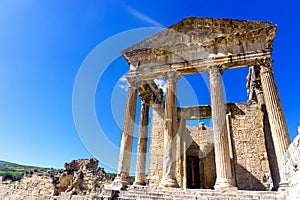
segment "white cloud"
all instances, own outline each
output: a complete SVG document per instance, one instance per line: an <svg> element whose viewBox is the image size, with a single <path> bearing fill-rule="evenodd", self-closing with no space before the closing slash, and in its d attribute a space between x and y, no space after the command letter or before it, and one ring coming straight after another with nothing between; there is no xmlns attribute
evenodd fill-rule
<svg viewBox="0 0 300 200"><path fill-rule="evenodd" d="M163 91L163 93L166 93L166 84L165 80L161 78L156 78L158 79L154 79L154 81L158 87L159 89L160 87Z"/></svg>
<svg viewBox="0 0 300 200"><path fill-rule="evenodd" d="M118 85L120 88L127 92L128 90L128 82L126 78L126 76L122 76L119 80Z"/></svg>
<svg viewBox="0 0 300 200"><path fill-rule="evenodd" d="M127 82L127 79L125 75L123 76L118 80L121 82Z"/></svg>
<svg viewBox="0 0 300 200"><path fill-rule="evenodd" d="M128 82L125 75L123 76L119 79L118 84L119 88L120 88L125 91L127 92L128 90ZM165 92L166 94L166 82L165 80L161 78L156 78L158 79L154 79L154 81L158 88L162 89L164 94Z"/></svg>
<svg viewBox="0 0 300 200"><path fill-rule="evenodd" d="M163 25L150 17L143 13L142 13L127 5L125 6L130 13L139 19L145 22L154 26L161 27L163 27Z"/></svg>

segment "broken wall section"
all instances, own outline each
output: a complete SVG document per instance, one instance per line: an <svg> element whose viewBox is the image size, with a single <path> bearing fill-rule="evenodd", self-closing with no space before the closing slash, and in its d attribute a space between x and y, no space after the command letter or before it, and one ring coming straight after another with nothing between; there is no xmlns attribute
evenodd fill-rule
<svg viewBox="0 0 300 200"><path fill-rule="evenodd" d="M283 169L287 178L289 186L287 190L286 195L288 200L296 199L300 199L300 125L298 128L298 134L294 140L290 145L286 153L285 154L285 168Z"/></svg>

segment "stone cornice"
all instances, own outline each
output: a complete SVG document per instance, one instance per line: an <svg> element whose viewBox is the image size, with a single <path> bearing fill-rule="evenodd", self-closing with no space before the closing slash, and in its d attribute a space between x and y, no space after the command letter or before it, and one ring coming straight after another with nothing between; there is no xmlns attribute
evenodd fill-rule
<svg viewBox="0 0 300 200"><path fill-rule="evenodd" d="M269 22L263 21L241 20L234 19L218 18L208 18L192 17L188 17L173 25L169 27L177 31L192 30L197 30L200 28L210 28L219 33L224 33L237 31L250 30L256 29L273 25Z"/></svg>
<svg viewBox="0 0 300 200"><path fill-rule="evenodd" d="M228 55L227 56L221 55L212 55L210 59L201 59L189 62L185 61L173 63L170 66L170 63L163 63L152 66L144 66L144 68L129 70L128 75L130 77L136 77L141 80L144 79L153 79L163 77L165 77L165 73L169 72L171 70L175 70L182 75L198 73L206 72L208 71L208 67L217 65L222 66L221 69L224 70L238 68L255 65L257 64L257 60L266 59L270 58L271 54L271 50L263 52L262 51L256 52L249 52L248 54Z"/></svg>
<svg viewBox="0 0 300 200"><path fill-rule="evenodd" d="M232 57L237 56L243 56L247 54L253 54L253 52L271 52L277 27L268 22L260 22L240 20L201 18L190 17L148 38L122 51L122 53L131 66L130 70L140 73L152 73L155 67L168 64L187 63L193 63L199 61L215 59L224 56Z"/></svg>

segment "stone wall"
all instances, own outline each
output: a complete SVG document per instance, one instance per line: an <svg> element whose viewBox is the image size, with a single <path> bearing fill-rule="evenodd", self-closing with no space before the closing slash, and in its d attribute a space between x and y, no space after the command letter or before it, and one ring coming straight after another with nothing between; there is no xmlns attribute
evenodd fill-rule
<svg viewBox="0 0 300 200"><path fill-rule="evenodd" d="M163 163L163 159L164 137L164 117L165 113L164 108L158 107L157 108L153 108L152 115L152 126L151 135L150 150L149 163L148 170L148 174L147 178L150 186L158 186L162 177Z"/></svg>
<svg viewBox="0 0 300 200"><path fill-rule="evenodd" d="M53 194L58 195L62 192L70 192L73 194L89 194L93 192L100 192L104 185L105 184L111 182L111 177L105 173L104 169L98 167L98 161L94 158L89 159L84 159L74 160L69 163L65 163L65 169L63 173L59 177L55 177L54 180L55 190Z"/></svg>
<svg viewBox="0 0 300 200"><path fill-rule="evenodd" d="M263 129L263 116L256 103L248 104L250 103L241 103L235 104L231 103L233 104L228 104L228 108L229 108L231 112L230 122L230 129L232 141L234 164L233 170L235 171L235 175L236 183L238 189L245 190L252 190L261 191L270 189L271 176L265 140L265 135Z"/></svg>
<svg viewBox="0 0 300 200"><path fill-rule="evenodd" d="M0 199L3 200L21 200L19 199L26 200L33 199L44 200L53 199L54 189L53 181L52 177L35 174L34 174L30 177L24 177L21 181L16 183L17 184L1 184L0 182Z"/></svg>
<svg viewBox="0 0 300 200"><path fill-rule="evenodd" d="M285 155L285 166L284 170L289 184L289 186L286 193L287 199L300 199L300 125L298 128L298 134L294 140L289 147Z"/></svg>
<svg viewBox="0 0 300 200"><path fill-rule="evenodd" d="M56 177L52 177L48 175L37 174L37 173L30 176L26 176L15 184L2 184L0 181L0 200L37 200L76 199L96 199L90 197L100 194L102 190L104 185L111 182L111 177L105 173L104 169L98 167L98 161L93 158L91 159L85 159L75 160L69 163L65 163L65 169L63 173Z"/></svg>
<svg viewBox="0 0 300 200"><path fill-rule="evenodd" d="M243 190L257 190L259 191L270 190L272 186L272 181L269 162L269 154L273 152L267 152L263 120L263 114L257 103L240 103L236 104L232 103L227 103L228 111L231 115L229 116L228 121L230 132L232 155L232 168L234 180L238 189ZM164 108L153 108L152 125L148 176L149 186L158 186L162 176L163 162L164 128ZM213 131L207 127L188 127L185 129L187 135L186 144L188 149L187 152L187 156L198 156L200 159L200 166L202 177L206 176L207 174L205 170L207 168L205 162L207 162L211 164L213 171L215 167L213 160L214 156L210 156L210 158L204 159L207 154L212 155L211 153L213 149ZM176 165L176 177L178 182L182 187L183 166L186 166L182 162L182 156L179 154ZM207 187L211 188L211 179L214 177L212 173L208 181L209 183ZM180 147L176 147L178 154ZM186 113L191 110L186 108ZM180 141L177 141L177 145L180 145ZM207 114L205 118L209 117ZM203 107L208 109L209 107ZM182 135L180 132L178 135Z"/></svg>
<svg viewBox="0 0 300 200"><path fill-rule="evenodd" d="M213 133L212 129L202 124L198 127L190 126L187 127L187 136L186 141L188 149L187 148L186 154L188 157L195 156L199 158L199 168L200 184L200 188L207 189L212 189L215 183L216 177L216 168L214 150L214 141ZM187 163L187 167L189 167L189 163Z"/></svg>
<svg viewBox="0 0 300 200"><path fill-rule="evenodd" d="M195 156L199 156L199 158L204 157L210 153L214 146L214 138L212 129L206 126L203 125L199 127L191 126L187 127L187 137L186 142L187 140L187 145L190 146L190 147L187 152L188 155ZM193 147L192 144L193 140L197 146L198 147Z"/></svg>

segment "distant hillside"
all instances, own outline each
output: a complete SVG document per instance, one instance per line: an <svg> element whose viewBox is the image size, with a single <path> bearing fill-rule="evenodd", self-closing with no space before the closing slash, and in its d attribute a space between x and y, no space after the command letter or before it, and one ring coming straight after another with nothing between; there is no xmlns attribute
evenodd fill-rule
<svg viewBox="0 0 300 200"><path fill-rule="evenodd" d="M38 173L47 174L51 176L55 175L61 172L63 170L50 168L45 168L33 166L29 166L21 165L14 163L4 161L0 161L0 176L2 176L2 180L4 181L6 180L17 181L21 179L25 174L29 174Z"/></svg>
<svg viewBox="0 0 300 200"><path fill-rule="evenodd" d="M4 161L0 161L0 171L19 171L28 172L30 171L35 172L33 171L40 172L45 172L51 170L58 171L58 169L48 168L39 167L33 166L20 165L18 164Z"/></svg>

